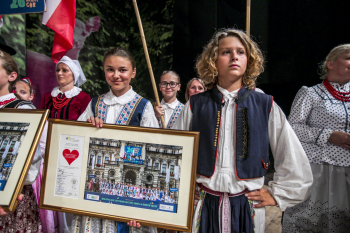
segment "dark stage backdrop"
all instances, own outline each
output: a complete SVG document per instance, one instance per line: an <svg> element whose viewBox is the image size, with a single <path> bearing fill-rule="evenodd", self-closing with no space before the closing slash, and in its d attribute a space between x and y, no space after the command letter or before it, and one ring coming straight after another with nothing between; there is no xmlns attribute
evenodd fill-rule
<svg viewBox="0 0 350 233"><path fill-rule="evenodd" d="M293 1L281 0L277 1L261 0L251 0L251 34L259 44L266 57L265 71L258 80L258 86L268 94L273 95L276 101L288 116L291 105L296 93L303 85L311 86L320 82L318 71L318 65L326 56L331 49L339 44L350 43L349 23L347 18L350 2L341 0L326 1L308 0L297 0ZM216 30L223 27L233 27L245 30L245 7L246 1L213 0L209 1L195 0L175 0L174 17L174 57L173 68L180 73L183 85L181 98L183 99L186 81L197 75L194 67L196 58Z"/></svg>

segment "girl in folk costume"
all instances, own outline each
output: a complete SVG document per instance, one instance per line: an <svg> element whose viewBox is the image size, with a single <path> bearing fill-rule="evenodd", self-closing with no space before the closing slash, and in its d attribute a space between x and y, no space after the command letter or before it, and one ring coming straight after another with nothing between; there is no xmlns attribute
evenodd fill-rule
<svg viewBox="0 0 350 233"><path fill-rule="evenodd" d="M159 127L162 128L160 116L164 116L164 121L168 130L172 127L180 113L184 105L177 100L176 96L181 87L179 75L173 71L164 71L160 79L159 88L163 95L163 98L161 102L161 106L155 106L154 110L155 114L158 119Z"/></svg>
<svg viewBox="0 0 350 233"><path fill-rule="evenodd" d="M41 161L45 148L44 144L40 143L36 151L22 191L23 195L19 198L23 200L18 203L16 210L10 213L5 213L0 206L0 232L53 232L55 224L54 224L53 219L47 221L42 224L40 220L40 216L35 193L33 191L32 185L35 181L39 173ZM9 54L0 49L0 108L35 109L34 105L29 101L18 99L14 93L13 87L17 79L17 75L19 72L17 64Z"/></svg>
<svg viewBox="0 0 350 233"><path fill-rule="evenodd" d="M249 38L243 31L232 29L223 29L215 34L203 51L196 64L197 72L207 85L209 91L193 95L186 104L173 128L178 129L200 131L201 135L199 148L196 180L200 187L200 199L196 207L192 232L264 232L265 224L265 205L278 205L283 210L302 201L308 196L312 181L312 176L309 162L299 141L281 110L274 101L272 97L255 88L255 80L263 70L263 56L256 43ZM274 180L269 182L268 190L263 189L264 177L269 165L269 144L275 160L275 169Z"/></svg>
<svg viewBox="0 0 350 233"><path fill-rule="evenodd" d="M159 128L158 123L153 110L151 103L147 100L135 92L130 85L130 81L136 76L136 63L132 55L125 49L119 47L111 49L104 54L103 65L106 80L110 87L110 91L107 93L94 98L93 98L84 112L78 119L78 121L86 121L90 122L97 127L102 127L104 123L111 124L128 125ZM115 232L118 227L118 232L129 232L128 226L124 223L119 222L117 227L114 221L85 217L82 217L82 224L80 224L80 219L76 218L73 225L74 233L81 226L83 228L91 224L92 232L99 232L99 229L103 228L104 229L108 228L108 232ZM140 225L133 222L131 225L138 226ZM129 191L129 187L125 185L126 191Z"/></svg>
<svg viewBox="0 0 350 233"><path fill-rule="evenodd" d="M34 99L34 91L33 89L31 80L29 78L25 77L17 81L14 86L16 88L14 88L16 93L22 100L31 101Z"/></svg>
<svg viewBox="0 0 350 233"><path fill-rule="evenodd" d="M62 119L71 120L76 120L83 112L86 108L91 99L89 95L83 92L79 86L86 82L85 76L78 61L76 60L71 60L69 57L65 56L56 64L56 76L59 86L54 88L50 93L46 93L43 97L40 105L40 109L50 109L50 118Z"/></svg>

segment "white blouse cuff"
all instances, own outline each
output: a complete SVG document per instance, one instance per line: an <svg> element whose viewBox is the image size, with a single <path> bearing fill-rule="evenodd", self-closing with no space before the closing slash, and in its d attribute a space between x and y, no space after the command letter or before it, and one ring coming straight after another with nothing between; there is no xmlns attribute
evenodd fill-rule
<svg viewBox="0 0 350 233"><path fill-rule="evenodd" d="M324 129L326 128L322 129L316 140L316 145L321 146L319 147L323 147L327 146L328 140L330 136L333 132L332 130L328 129Z"/></svg>

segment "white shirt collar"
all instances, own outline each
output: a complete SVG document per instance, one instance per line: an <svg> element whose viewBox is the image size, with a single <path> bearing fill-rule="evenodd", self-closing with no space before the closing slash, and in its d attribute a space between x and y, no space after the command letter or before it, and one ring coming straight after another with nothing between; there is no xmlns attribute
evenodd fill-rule
<svg viewBox="0 0 350 233"><path fill-rule="evenodd" d="M75 86L74 85L73 89L70 90L64 93L66 97L69 98L71 98L77 96L82 90L82 89ZM64 94L59 89L59 87L56 87L52 90L51 95L53 97L57 97L57 95L61 93Z"/></svg>
<svg viewBox="0 0 350 233"><path fill-rule="evenodd" d="M1 102L15 98L16 98L16 97L14 93L12 93L2 96L0 96L0 102Z"/></svg>
<svg viewBox="0 0 350 233"><path fill-rule="evenodd" d="M176 99L171 103L167 103L163 100L165 99L162 99L161 104L161 105L166 106L166 107L171 109L175 109L176 107L179 103L180 102Z"/></svg>
<svg viewBox="0 0 350 233"><path fill-rule="evenodd" d="M113 93L111 89L106 95L103 100L104 103L108 105L113 105L118 104L123 105L129 102L133 99L136 94L135 90L134 92L131 85L130 88L126 93L119 97L116 97Z"/></svg>
<svg viewBox="0 0 350 233"><path fill-rule="evenodd" d="M221 87L218 84L217 86L218 90L223 94L225 99L227 99L231 100L235 99L239 90L240 89L234 90L236 91L229 92L225 89Z"/></svg>

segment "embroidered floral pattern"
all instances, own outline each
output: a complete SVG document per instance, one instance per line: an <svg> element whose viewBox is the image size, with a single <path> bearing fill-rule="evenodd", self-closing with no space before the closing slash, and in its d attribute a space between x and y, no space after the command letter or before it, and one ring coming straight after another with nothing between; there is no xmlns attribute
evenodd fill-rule
<svg viewBox="0 0 350 233"><path fill-rule="evenodd" d="M128 125L133 114L137 106L141 100L142 98L140 95L136 94L132 101L124 105L123 109L119 115L115 124L120 125Z"/></svg>
<svg viewBox="0 0 350 233"><path fill-rule="evenodd" d="M171 129L173 125L178 117L181 111L184 106L184 104L180 103L176 106L176 107L172 114L166 127L167 129ZM160 128L162 128L162 126L160 118L158 118L158 123Z"/></svg>

